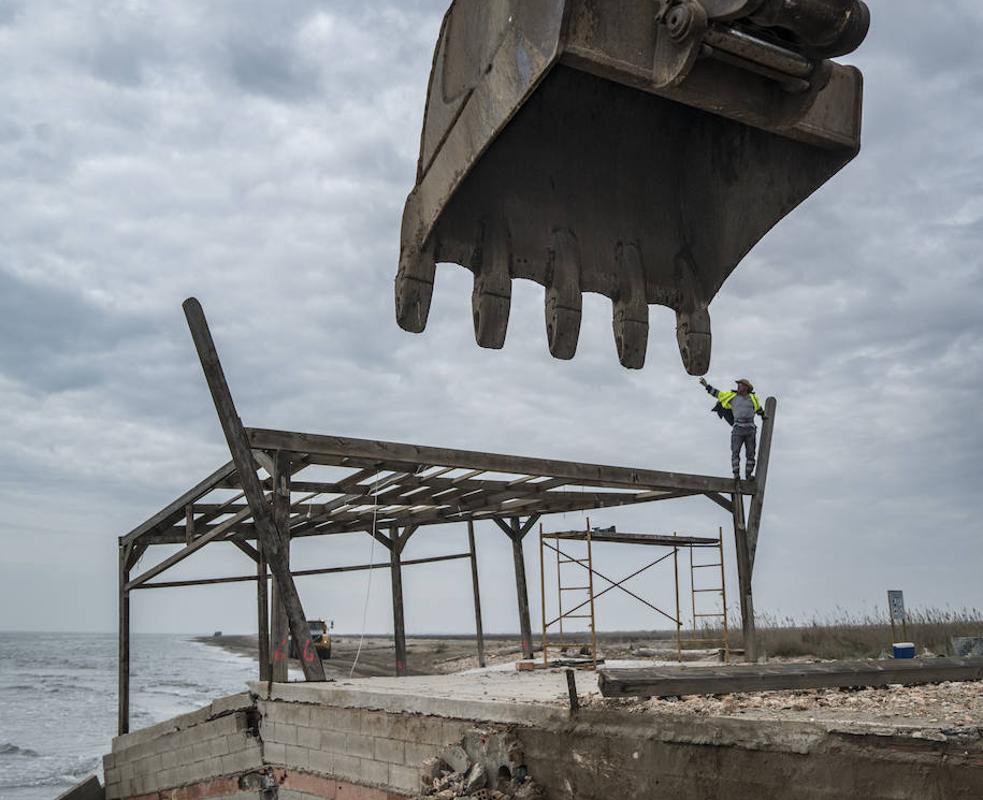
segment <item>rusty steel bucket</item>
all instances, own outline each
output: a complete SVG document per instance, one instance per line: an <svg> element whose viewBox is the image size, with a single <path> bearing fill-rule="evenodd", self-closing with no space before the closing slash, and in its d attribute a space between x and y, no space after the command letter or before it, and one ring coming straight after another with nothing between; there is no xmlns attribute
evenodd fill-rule
<svg viewBox="0 0 983 800"><path fill-rule="evenodd" d="M544 285L547 338L552 355L566 360L576 353L583 292L597 292L612 299L614 336L621 364L639 369L645 362L650 304L664 305L676 311L678 344L686 371L697 376L709 369L711 345L709 303L744 256L777 223L859 153L863 80L859 70L827 60L858 48L868 31L869 11L861 0L455 0L446 14L433 60L417 175L404 210L395 294L397 322L409 332L426 328L437 262L456 262L474 273L472 303L477 344L498 349L505 341L513 278L525 278Z"/></svg>

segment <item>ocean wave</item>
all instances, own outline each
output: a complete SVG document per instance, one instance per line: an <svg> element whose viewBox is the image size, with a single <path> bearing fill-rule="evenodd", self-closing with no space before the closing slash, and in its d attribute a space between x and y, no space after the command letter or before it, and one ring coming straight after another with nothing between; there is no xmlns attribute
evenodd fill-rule
<svg viewBox="0 0 983 800"><path fill-rule="evenodd" d="M18 756L22 757L35 758L40 757L39 753L29 748L22 748L14 744L5 742L6 743L0 743L0 755Z"/></svg>

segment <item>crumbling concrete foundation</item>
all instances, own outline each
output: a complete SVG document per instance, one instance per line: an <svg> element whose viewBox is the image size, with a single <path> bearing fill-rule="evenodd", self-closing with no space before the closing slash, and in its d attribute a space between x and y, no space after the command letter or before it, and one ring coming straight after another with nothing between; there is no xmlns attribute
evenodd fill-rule
<svg viewBox="0 0 983 800"><path fill-rule="evenodd" d="M450 746L493 731L506 733L522 750L497 754L491 745L488 757L516 760L551 799L608 800L613 797L658 800L754 799L975 800L983 796L983 742L978 728L947 735L917 727L869 728L831 723L669 715L585 708L573 715L561 701L566 687L562 673L542 673L526 679L515 673L484 682L475 675L394 680L370 679L312 684L252 684L249 692L219 700L196 712L116 739L105 763L107 800L186 800L257 797L302 800L321 798L386 800L416 796L421 790L421 765ZM535 703L531 686L550 687L546 697Z"/></svg>

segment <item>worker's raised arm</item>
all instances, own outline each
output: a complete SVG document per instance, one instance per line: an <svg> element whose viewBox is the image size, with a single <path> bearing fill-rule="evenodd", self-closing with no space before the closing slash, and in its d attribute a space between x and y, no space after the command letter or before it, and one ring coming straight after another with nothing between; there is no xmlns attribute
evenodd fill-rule
<svg viewBox="0 0 983 800"><path fill-rule="evenodd" d="M699 381L709 394L716 398L719 396L719 391L710 385L708 383L705 378L701 377Z"/></svg>

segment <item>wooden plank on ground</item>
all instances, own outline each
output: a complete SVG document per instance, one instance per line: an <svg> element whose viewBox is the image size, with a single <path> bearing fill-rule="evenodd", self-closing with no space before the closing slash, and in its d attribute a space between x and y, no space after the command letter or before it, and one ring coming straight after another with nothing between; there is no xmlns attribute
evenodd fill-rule
<svg viewBox="0 0 983 800"><path fill-rule="evenodd" d="M739 664L710 667L621 669L599 670L599 687L604 697L626 697L630 696L663 697L721 694L801 689L881 687L895 684L912 685L983 680L983 657L961 658L892 659L872 661L848 661L802 664Z"/></svg>

